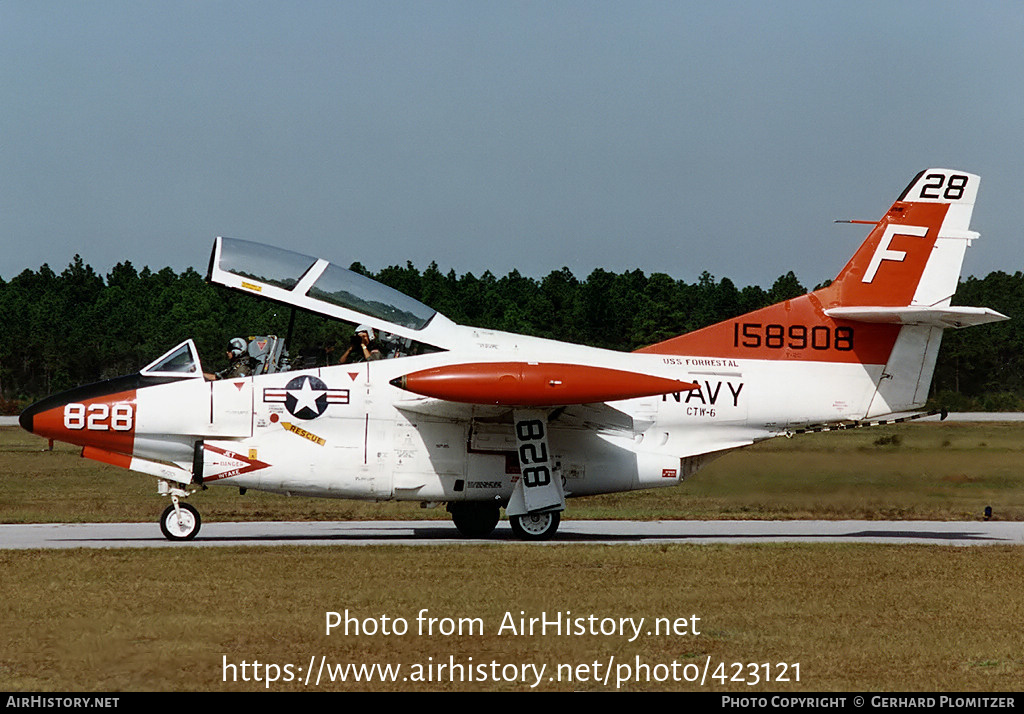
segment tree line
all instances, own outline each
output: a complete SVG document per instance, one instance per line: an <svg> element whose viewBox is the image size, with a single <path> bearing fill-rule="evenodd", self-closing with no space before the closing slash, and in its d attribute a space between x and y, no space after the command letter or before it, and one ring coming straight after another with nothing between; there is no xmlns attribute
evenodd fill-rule
<svg viewBox="0 0 1024 714"><path fill-rule="evenodd" d="M207 369L222 368L227 341L234 336L287 333L291 309L208 284L196 270L138 270L129 262L121 262L103 277L77 255L60 274L45 265L0 282L0 411L13 414L30 401L75 386L135 371L187 338L194 339ZM350 267L425 303L459 323L625 351L629 351L806 293L793 271L779 277L767 291L757 286L737 287L729 278L716 279L705 271L694 284L638 270L615 273L598 268L581 280L565 267L536 280L514 270L504 276L443 273L434 262L422 271L411 264L389 266L375 273L356 262ZM1024 274L994 272L985 277L962 280L953 303L991 307L1011 317L1011 321L945 332L932 387L932 404L956 410L1024 410ZM324 360L347 341L351 328L318 316L298 313L291 353L317 354Z"/></svg>

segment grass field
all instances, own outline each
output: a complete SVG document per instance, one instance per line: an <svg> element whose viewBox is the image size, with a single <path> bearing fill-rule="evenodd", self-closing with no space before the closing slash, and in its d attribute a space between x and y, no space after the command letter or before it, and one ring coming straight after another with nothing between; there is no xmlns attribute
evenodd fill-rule
<svg viewBox="0 0 1024 714"><path fill-rule="evenodd" d="M261 690L262 682L223 681L223 663L260 662L306 668L311 657L337 664L402 664L408 674L416 663L548 664L540 690L614 690L619 665L672 666L696 665L736 675L733 663L758 665L787 663L790 682L748 684L707 679L705 684L630 680L622 689L730 691L997 691L1021 689L1024 671L1019 624L1024 620L1024 578L1019 547L843 546L504 546L290 548L0 552L0 622L0 690ZM698 635L642 635L638 637L497 634L505 615L538 617L567 611L576 616L689 619L696 615ZM280 681L271 690L529 690L530 682L437 682L322 683L319 687ZM411 630L403 636L325 634L326 611L346 611L358 619L404 618ZM424 608L434 618L479 618L482 627L451 636L419 636L415 617ZM559 664L585 667L585 681L549 681ZM610 684L593 682L612 661Z"/></svg>
<svg viewBox="0 0 1024 714"><path fill-rule="evenodd" d="M639 662L649 667L649 679L630 677L622 689L728 691L1020 691L1024 682L1024 573L1021 548L857 545L546 546L506 545L338 548L320 547L48 551L0 551L0 690L259 690L262 682L223 681L224 664L249 663L292 665L291 675L303 678L311 657L335 664L403 664L398 682L322 682L318 688L279 680L271 690L526 690L534 680L438 681L436 664L547 665L538 690L607 690ZM1024 520L1020 472L1024 424L920 424L780 439L725 456L677 488L570 501L569 518L902 518L977 519L988 504L998 519ZM45 442L14 429L0 430L0 521L153 521L163 506L150 479L80 459L71 447L45 452ZM297 499L212 488L192 498L207 520L398 518L448 517L442 509L424 511L412 505ZM699 619L699 634L619 636L497 633L505 615L539 617L570 611L573 617ZM325 634L325 612L347 610L360 619L405 618L412 631L402 636ZM416 634L416 615L423 608L434 618L478 618L482 630L457 636ZM713 678L781 673L782 662L790 681L747 684ZM435 665L431 682L401 681L418 663ZM681 679L708 665L706 684L665 680L673 665Z"/></svg>

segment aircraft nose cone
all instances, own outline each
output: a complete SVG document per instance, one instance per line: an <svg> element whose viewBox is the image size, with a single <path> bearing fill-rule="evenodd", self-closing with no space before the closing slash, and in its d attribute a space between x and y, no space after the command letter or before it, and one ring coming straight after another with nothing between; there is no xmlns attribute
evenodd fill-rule
<svg viewBox="0 0 1024 714"><path fill-rule="evenodd" d="M35 405L32 405L24 410L19 417L19 423L22 428L29 432L33 432L33 418L36 412Z"/></svg>
<svg viewBox="0 0 1024 714"><path fill-rule="evenodd" d="M43 437L81 446L91 446L119 453L131 453L135 434L137 376L131 375L79 387L48 397L30 406L19 415L19 425L27 431Z"/></svg>

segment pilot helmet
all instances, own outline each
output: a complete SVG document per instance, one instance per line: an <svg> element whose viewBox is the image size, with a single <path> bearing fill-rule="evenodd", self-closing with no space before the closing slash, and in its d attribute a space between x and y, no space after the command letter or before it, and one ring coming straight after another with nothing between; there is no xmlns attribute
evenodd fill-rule
<svg viewBox="0 0 1024 714"><path fill-rule="evenodd" d="M375 335L374 330L370 327L366 325L361 324L355 328L354 334L357 334L361 332L366 332L368 336L371 341L375 339Z"/></svg>
<svg viewBox="0 0 1024 714"><path fill-rule="evenodd" d="M228 352L233 357L239 357L246 351L247 343L244 339L235 337L228 342Z"/></svg>

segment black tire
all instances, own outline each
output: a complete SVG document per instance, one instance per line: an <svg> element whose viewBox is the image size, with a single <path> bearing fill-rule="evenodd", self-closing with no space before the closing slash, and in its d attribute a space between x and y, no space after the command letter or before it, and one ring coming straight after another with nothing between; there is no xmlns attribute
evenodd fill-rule
<svg viewBox="0 0 1024 714"><path fill-rule="evenodd" d="M165 509L160 519L160 526L164 537L171 541L188 540L194 538L200 530L201 524L201 518L197 510L187 503L179 503L179 507L182 512L181 523L179 524L173 504Z"/></svg>
<svg viewBox="0 0 1024 714"><path fill-rule="evenodd" d="M474 502L449 503L448 509L452 516L454 524L463 536L469 538L481 538L490 535L495 528L500 518L500 508L497 504Z"/></svg>
<svg viewBox="0 0 1024 714"><path fill-rule="evenodd" d="M518 539L537 541L550 539L556 532L560 522L560 512L555 511L540 513L526 514L519 516L510 516L509 521L515 535Z"/></svg>

